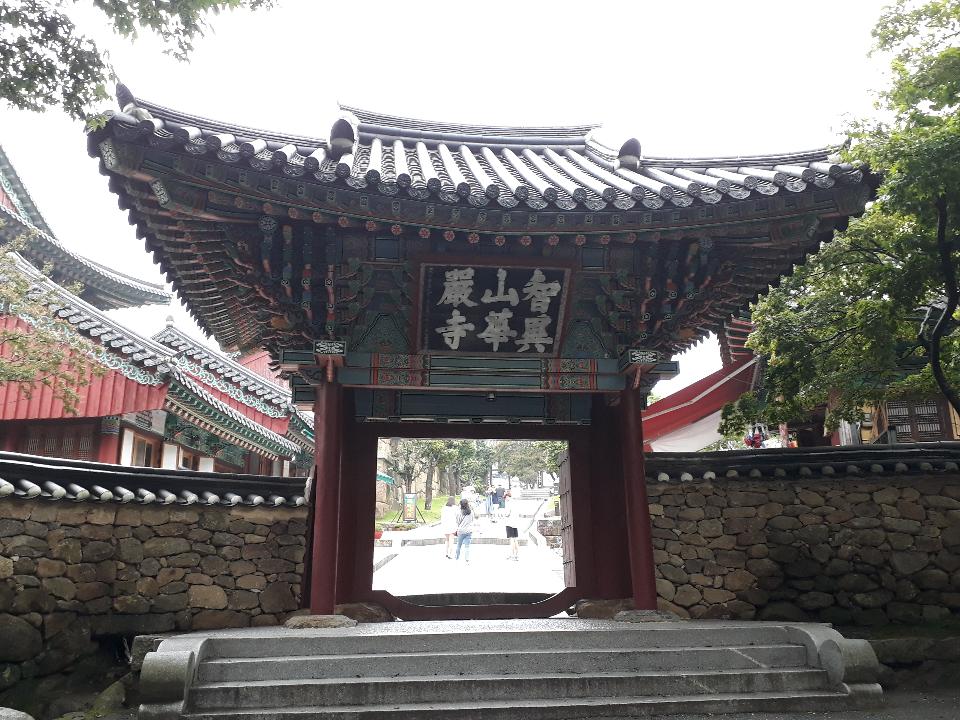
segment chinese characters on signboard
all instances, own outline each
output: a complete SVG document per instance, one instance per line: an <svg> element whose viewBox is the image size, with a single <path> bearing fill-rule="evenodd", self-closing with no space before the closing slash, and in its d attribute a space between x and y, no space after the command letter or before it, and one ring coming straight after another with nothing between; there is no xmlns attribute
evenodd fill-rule
<svg viewBox="0 0 960 720"><path fill-rule="evenodd" d="M424 270L422 333L424 349L450 352L556 354L567 280L567 271L552 268L479 266L425 265Z"/></svg>

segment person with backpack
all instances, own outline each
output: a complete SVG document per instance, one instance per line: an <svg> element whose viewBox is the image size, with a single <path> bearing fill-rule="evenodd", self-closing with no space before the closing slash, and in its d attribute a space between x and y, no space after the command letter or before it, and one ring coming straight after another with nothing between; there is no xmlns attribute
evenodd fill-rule
<svg viewBox="0 0 960 720"><path fill-rule="evenodd" d="M457 516L457 525L456 534L457 540L456 559L459 560L461 551L463 547L465 563L469 563L469 552L472 539L473 527L475 516L470 506L469 502L465 499L461 499L460 504L460 511Z"/></svg>

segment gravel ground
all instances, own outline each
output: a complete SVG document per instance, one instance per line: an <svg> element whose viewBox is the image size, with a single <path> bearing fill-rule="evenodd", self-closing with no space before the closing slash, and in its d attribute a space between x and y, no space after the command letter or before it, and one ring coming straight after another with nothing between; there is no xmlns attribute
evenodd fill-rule
<svg viewBox="0 0 960 720"><path fill-rule="evenodd" d="M960 716L960 688L919 691L897 690L884 692L884 703L882 707L872 710L863 710L836 712L763 713L741 713L717 715L681 715L669 716L671 720L958 720Z"/></svg>

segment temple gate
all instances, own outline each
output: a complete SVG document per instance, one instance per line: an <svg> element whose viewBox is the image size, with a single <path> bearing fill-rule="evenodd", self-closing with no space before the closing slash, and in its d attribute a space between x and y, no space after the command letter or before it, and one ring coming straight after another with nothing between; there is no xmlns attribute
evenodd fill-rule
<svg viewBox="0 0 960 720"><path fill-rule="evenodd" d="M677 370L670 357L737 319L737 312L862 210L871 188L861 171L824 150L769 156L703 159L645 158L636 138L610 143L595 126L520 128L446 124L394 117L344 107L325 140L297 137L195 117L138 99L120 86L120 111L89 137L89 148L151 252L200 325L229 349L267 348L290 381L296 404L314 411L316 447L309 608L328 614L339 601L378 600L402 618L548 616L582 598L632 598L638 608L656 607L640 413L652 384ZM569 486L576 584L543 603L525 606L421 607L371 589L376 441L379 436L556 439L569 442Z"/></svg>

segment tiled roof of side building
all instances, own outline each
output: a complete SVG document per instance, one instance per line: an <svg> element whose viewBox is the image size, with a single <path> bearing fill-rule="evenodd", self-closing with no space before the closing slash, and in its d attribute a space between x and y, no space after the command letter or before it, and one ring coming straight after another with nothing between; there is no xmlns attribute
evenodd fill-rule
<svg viewBox="0 0 960 720"><path fill-rule="evenodd" d="M54 235L13 166L8 156L0 144L0 185L12 202L18 215L32 226L52 236Z"/></svg>
<svg viewBox="0 0 960 720"><path fill-rule="evenodd" d="M126 139L140 134L157 146L181 146L190 154L290 177L309 177L326 184L373 190L380 194L484 207L577 210L683 207L808 190L862 182L861 170L837 159L835 148L781 154L706 158L658 158L642 156L639 140L627 137L612 147L598 139L595 126L523 128L463 125L415 120L344 107L327 140L282 135L183 114L127 95L124 111L112 117L113 131Z"/></svg>
<svg viewBox="0 0 960 720"><path fill-rule="evenodd" d="M221 506L299 507L305 504L305 478L286 478L235 474L128 467L67 459L52 458L0 452L0 502L9 498L101 503Z"/></svg>
<svg viewBox="0 0 960 720"><path fill-rule="evenodd" d="M0 228L0 246L9 242L24 230L34 231L29 240L19 251L38 265L51 264L55 275L65 282L79 282L83 284L85 298L102 310L152 304L167 304L171 295L159 284L146 282L106 267L70 250L59 241L39 211L5 153L0 146L0 190L10 201L9 207L0 201L0 218L5 226Z"/></svg>
<svg viewBox="0 0 960 720"><path fill-rule="evenodd" d="M173 370L177 385L171 385L171 392L168 396L168 409L185 416L187 420L198 424L206 430L211 425L230 432L237 444L248 449L265 450L274 455L273 459L287 455L293 456L302 450L301 445L268 429L214 396L201 385L184 372Z"/></svg>
<svg viewBox="0 0 960 720"><path fill-rule="evenodd" d="M922 443L907 443L892 445L860 445L729 451L708 453L648 453L645 468L647 480L662 482L711 480L829 479L843 476L852 480L865 475L914 475L958 472L960 461L960 441Z"/></svg>
<svg viewBox="0 0 960 720"><path fill-rule="evenodd" d="M753 356L753 351L745 345L754 328L748 312L744 312L737 315L730 316L723 324L718 333L721 355L724 364L735 362L739 358Z"/></svg>
<svg viewBox="0 0 960 720"><path fill-rule="evenodd" d="M26 259L15 254L16 268L37 285L42 294L41 298L54 316L69 323L76 332L87 337L103 346L107 351L139 367L164 374L171 369L171 352L166 346L149 339L140 336L104 314L101 310L58 285L45 276Z"/></svg>
<svg viewBox="0 0 960 720"><path fill-rule="evenodd" d="M230 435L230 439L240 446L266 452L275 457L295 455L312 444L312 439L304 435L299 443L272 431L215 397L190 375L189 371L179 367L174 349L156 340L145 338L117 323L102 312L51 281L20 256L16 256L17 269L37 284L43 293L42 300L54 316L69 323L74 331L92 340L104 349L99 361L142 383L170 383L166 409L190 416L188 420ZM288 395L282 407L283 412L293 412ZM25 318L33 323L41 318ZM282 397L283 390L273 385ZM223 356L222 361L231 362Z"/></svg>
<svg viewBox="0 0 960 720"><path fill-rule="evenodd" d="M252 371L223 354L211 350L168 323L166 328L152 337L154 341L173 349L176 353L185 355L202 367L226 379L243 390L252 393L266 401L279 406L286 406L290 404L291 396L289 390Z"/></svg>

